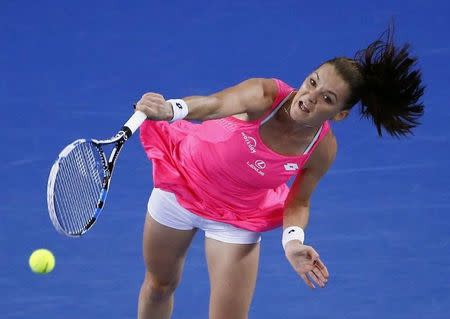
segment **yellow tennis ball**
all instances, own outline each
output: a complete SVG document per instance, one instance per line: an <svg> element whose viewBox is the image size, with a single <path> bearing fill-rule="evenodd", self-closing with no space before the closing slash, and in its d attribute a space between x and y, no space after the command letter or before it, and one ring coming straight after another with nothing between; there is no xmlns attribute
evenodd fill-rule
<svg viewBox="0 0 450 319"><path fill-rule="evenodd" d="M51 272L54 269L55 265L55 258L51 251L50 251L46 249L36 249L31 255L29 259L29 265L32 271L36 273L43 274Z"/></svg>

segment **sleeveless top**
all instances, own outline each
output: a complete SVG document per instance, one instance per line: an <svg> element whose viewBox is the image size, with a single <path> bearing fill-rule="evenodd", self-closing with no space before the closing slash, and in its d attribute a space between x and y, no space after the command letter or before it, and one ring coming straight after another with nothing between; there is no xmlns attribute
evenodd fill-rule
<svg viewBox="0 0 450 319"><path fill-rule="evenodd" d="M182 120L172 122L146 120L140 129L140 138L146 154L153 164L153 181L155 187L174 193L179 203L189 211L205 218L229 224L252 231L266 231L282 225L284 203L290 188L285 183L293 176L299 174L316 147L330 129L329 123L325 122L315 135L311 143L301 155L289 156L278 154L265 145L259 134L259 127L273 116L288 98L295 89L275 78L278 90L276 98L270 109L259 119L252 121L245 121L232 117L210 120L198 124Z"/></svg>

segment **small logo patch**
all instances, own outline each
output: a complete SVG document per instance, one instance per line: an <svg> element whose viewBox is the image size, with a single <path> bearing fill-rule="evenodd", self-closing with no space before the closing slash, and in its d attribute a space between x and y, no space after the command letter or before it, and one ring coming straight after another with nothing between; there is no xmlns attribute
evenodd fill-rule
<svg viewBox="0 0 450 319"><path fill-rule="evenodd" d="M285 170L287 171L291 171L298 170L299 168L297 164L295 163L288 163L284 165Z"/></svg>

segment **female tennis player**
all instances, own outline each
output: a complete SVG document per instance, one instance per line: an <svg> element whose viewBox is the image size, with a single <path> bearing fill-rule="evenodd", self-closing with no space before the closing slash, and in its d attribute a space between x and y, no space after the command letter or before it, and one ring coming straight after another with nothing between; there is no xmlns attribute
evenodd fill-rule
<svg viewBox="0 0 450 319"><path fill-rule="evenodd" d="M326 266L313 247L304 244L304 230L308 222L311 195L320 179L328 170L336 155L337 144L329 123L345 119L354 105L360 102L362 114L371 118L380 136L384 131L395 136L408 135L416 125L423 112L423 105L419 100L423 93L420 71L414 67L416 59L410 56L408 45L395 47L391 29L379 39L355 55L354 59L339 57L325 62L307 76L299 88L295 89L278 79L253 78L209 96L192 96L181 99L166 100L158 93L145 93L135 107L149 116L141 128L141 140L146 153L153 163L154 188L149 199L143 239L143 253L147 270L140 292L138 311L141 319L170 318L173 306L173 294L180 280L187 250L195 233L200 229L205 233L205 246L210 282L210 298L209 317L214 319L247 318L256 282L261 232L283 226L282 245L287 259L293 268L309 287L325 287L329 276ZM285 183L292 175L297 177L290 188ZM200 125L185 120L201 120Z"/></svg>

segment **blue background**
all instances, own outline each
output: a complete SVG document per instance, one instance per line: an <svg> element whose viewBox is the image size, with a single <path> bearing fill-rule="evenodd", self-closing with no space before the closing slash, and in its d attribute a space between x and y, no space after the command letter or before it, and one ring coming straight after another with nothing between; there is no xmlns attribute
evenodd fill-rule
<svg viewBox="0 0 450 319"><path fill-rule="evenodd" d="M209 94L250 77L278 77L296 87L309 72L326 59L342 55L351 56L381 34L392 16L396 22L396 40L411 42L414 54L418 56L427 88L425 96L426 114L414 137L406 139L378 138L374 127L355 112L348 120L333 126L340 145L337 160L314 194L307 242L317 248L332 274L327 288L311 291L293 272L285 259L280 243L280 229L263 235L260 272L249 318L448 318L450 310L450 192L448 188L450 148L448 131L450 70L449 57L450 5L445 1L238 1L13 1L0 0L0 92L1 126L4 133L0 171L0 305L2 318L136 318L138 292L145 269L141 255L141 238L147 198L152 187L150 167L136 137L127 144L118 163L106 207L94 229L81 239L68 239L56 233L49 220L46 205L46 186L49 170L59 151L72 140L82 137L106 138L115 132L131 114L131 105L146 91L156 91L168 97ZM174 318L207 318L209 288L203 249L203 235L199 232L191 248L181 285L177 291ZM33 250L42 247L50 249L56 254L57 264L51 275L34 275L28 268L28 257Z"/></svg>

